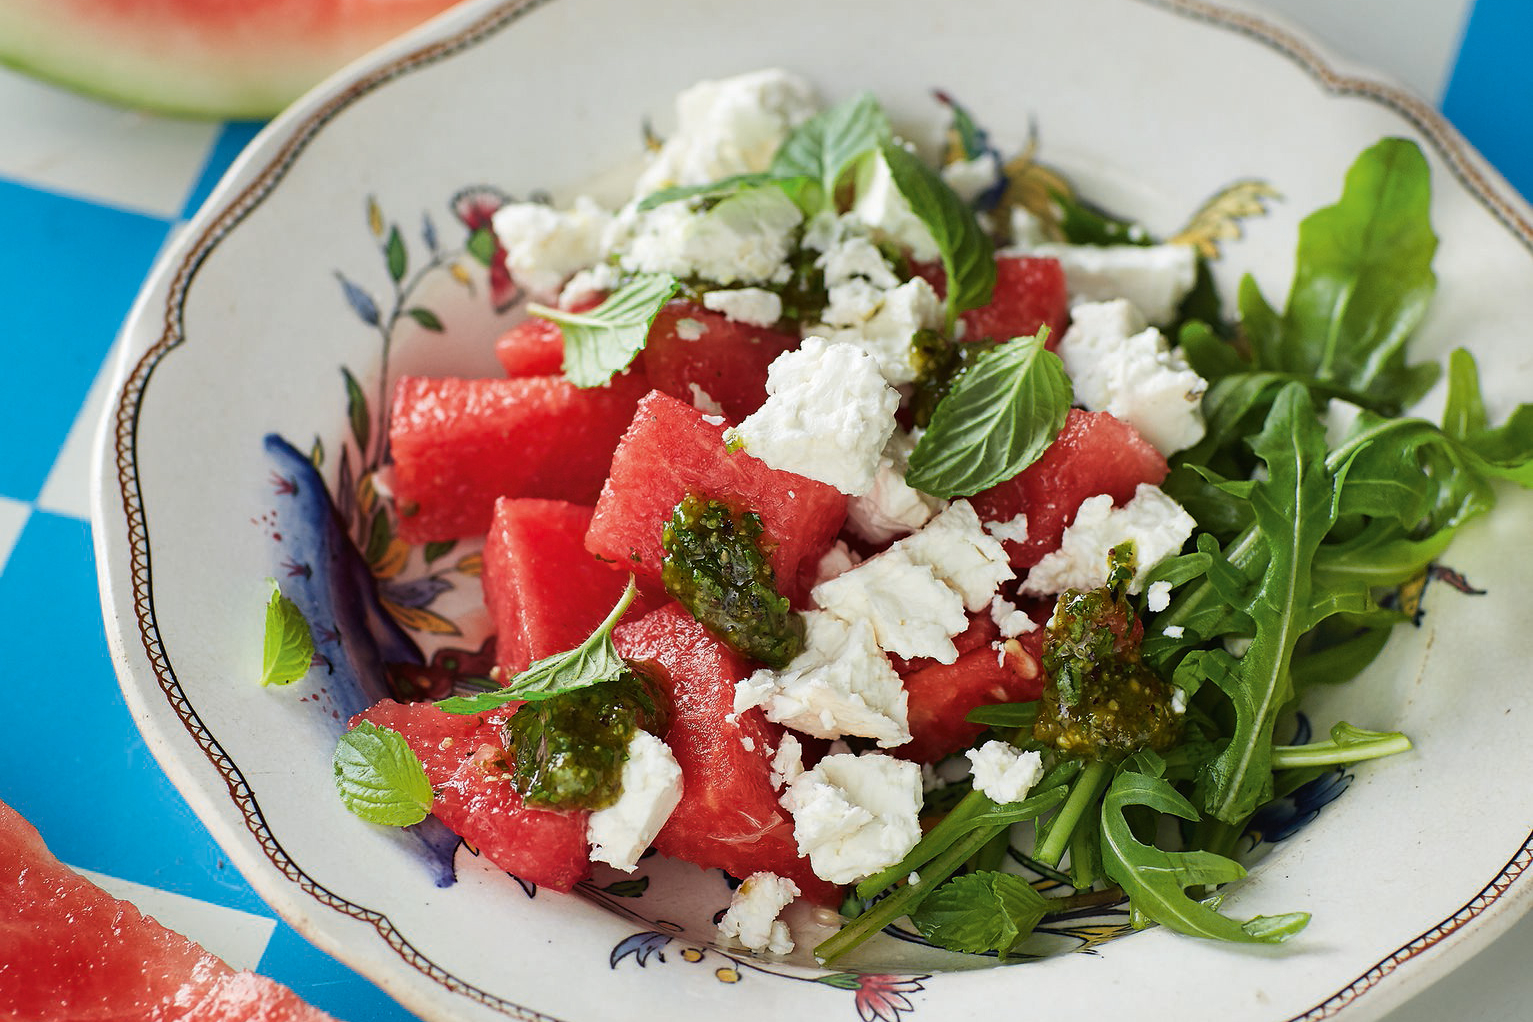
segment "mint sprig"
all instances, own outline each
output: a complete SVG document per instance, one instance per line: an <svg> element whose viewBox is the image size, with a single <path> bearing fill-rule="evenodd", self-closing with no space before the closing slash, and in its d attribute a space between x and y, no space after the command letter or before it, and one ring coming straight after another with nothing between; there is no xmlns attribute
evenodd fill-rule
<svg viewBox="0 0 1533 1022"><path fill-rule="evenodd" d="M496 709L512 701L536 701L617 678L627 666L611 641L611 632L633 601L637 591L634 579L631 575L627 587L612 611L586 640L573 649L537 660L501 689L468 697L454 696L435 703L439 709L452 714L472 714Z"/></svg>
<svg viewBox="0 0 1533 1022"><path fill-rule="evenodd" d="M947 278L946 317L947 334L952 334L958 316L963 312L990 303L996 281L996 267L992 242L980 227L973 211L934 170L918 157L895 142L885 142L880 151L896 186L917 217L925 224L937 245Z"/></svg>
<svg viewBox="0 0 1533 1022"><path fill-rule="evenodd" d="M529 302L527 312L559 324L563 333L564 354L563 373L575 386L585 388L601 386L629 365L646 343L650 326L660 310L678 289L679 283L673 275L663 274L642 274L612 294L598 306L586 312L573 312Z"/></svg>
<svg viewBox="0 0 1533 1022"><path fill-rule="evenodd" d="M1004 957L1017 943L1029 936L1051 907L1048 900L1031 887L1022 876L1000 872L978 871L948 880L922 901L910 917L918 931L931 942L949 950L973 953L997 952Z"/></svg>
<svg viewBox="0 0 1533 1022"><path fill-rule="evenodd" d="M1065 421L1074 392L1060 359L1044 347L1047 336L1046 326L1032 338L1019 338L1002 345L978 359L969 371L957 378L948 394L937 404L929 427L910 456L907 484L932 495L947 498L971 495L1012 477L1036 460L1057 436Z"/></svg>
<svg viewBox="0 0 1533 1022"><path fill-rule="evenodd" d="M364 720L340 738L332 762L336 787L341 800L352 813L371 823L392 826L406 826L418 823L429 813L433 803L433 791L420 761L401 734Z"/></svg>
<svg viewBox="0 0 1533 1022"><path fill-rule="evenodd" d="M822 111L791 132L774 156L769 173L779 179L807 178L817 181L821 187L822 208L834 208L839 183L848 170L866 155L878 149L892 138L892 128L885 112L871 93L865 92Z"/></svg>
<svg viewBox="0 0 1533 1022"><path fill-rule="evenodd" d="M311 629L303 614L292 600L282 594L276 580L270 580L272 587L272 594L266 608L264 632L261 685L287 685L303 677L309 670L315 651Z"/></svg>

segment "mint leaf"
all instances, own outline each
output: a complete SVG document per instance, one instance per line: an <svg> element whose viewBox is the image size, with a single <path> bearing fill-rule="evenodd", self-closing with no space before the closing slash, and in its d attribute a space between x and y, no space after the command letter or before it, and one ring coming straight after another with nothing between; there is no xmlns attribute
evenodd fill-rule
<svg viewBox="0 0 1533 1022"><path fill-rule="evenodd" d="M631 604L636 594L636 581L631 575L628 584L616 605L590 637L573 649L535 661L500 690L480 693L471 697L450 697L434 704L442 711L457 714L471 714L495 709L514 700L538 701L566 692L617 679L627 666L611 642L611 632Z"/></svg>
<svg viewBox="0 0 1533 1022"><path fill-rule="evenodd" d="M526 311L558 324L563 332L565 376L578 387L588 388L604 385L617 373L626 368L646 343L650 326L654 318L679 287L679 282L671 274L643 274L616 291L594 309L579 313L551 308L537 303L529 303Z"/></svg>
<svg viewBox="0 0 1533 1022"><path fill-rule="evenodd" d="M919 158L896 143L886 141L880 150L896 186L915 214L928 228L939 250L947 279L947 333L952 334L958 315L965 311L986 305L991 299L996 280L996 269L993 248L989 238L980 227L973 212L934 171Z"/></svg>
<svg viewBox="0 0 1533 1022"><path fill-rule="evenodd" d="M778 183L779 177L769 172L755 172L734 175L712 182L696 185L681 185L668 187L652 193L640 201L636 208L640 213L668 203L685 199L699 198L706 202L722 199L746 190L764 185Z"/></svg>
<svg viewBox="0 0 1533 1022"><path fill-rule="evenodd" d="M337 791L342 801L352 813L371 823L393 826L406 826L418 823L429 813L433 802L433 791L421 763L402 735L395 731L364 721L341 737L333 758L333 769Z"/></svg>
<svg viewBox="0 0 1533 1022"><path fill-rule="evenodd" d="M311 664L315 651L311 630L302 613L293 601L282 594L275 580L270 580L273 592L266 608L261 681L262 686L289 684L305 676Z"/></svg>
<svg viewBox="0 0 1533 1022"><path fill-rule="evenodd" d="M1060 358L1044 348L1048 328L1041 328L1035 337L1015 339L982 356L954 383L949 393L936 405L929 427L910 456L906 482L917 489L944 498L971 495L1012 477L1034 462L1057 436L1065 421L1074 394Z"/></svg>
<svg viewBox="0 0 1533 1022"><path fill-rule="evenodd" d="M1221 914L1207 904L1192 898L1185 892L1192 887L1211 887L1242 878L1246 871L1235 861L1208 851L1167 852L1137 839L1124 811L1138 806L1196 822L1197 810L1151 767L1149 757L1135 757L1114 777L1103 800L1101 819L1101 849L1104 872L1128 894L1134 915L1187 935L1249 943L1273 943L1282 941L1303 929L1309 919L1308 913L1292 913L1276 916L1259 916L1242 923Z"/></svg>
<svg viewBox="0 0 1533 1022"><path fill-rule="evenodd" d="M1005 873L980 871L951 879L922 901L910 918L920 933L930 941L949 950L973 953L998 952L1003 956L1021 940L1030 935L1049 909L1048 901L1019 876Z"/></svg>
<svg viewBox="0 0 1533 1022"><path fill-rule="evenodd" d="M792 131L774 156L769 173L777 178L805 177L820 183L826 207L834 208L839 182L848 169L860 159L892 139L892 129L886 114L871 93L865 92L822 111Z"/></svg>

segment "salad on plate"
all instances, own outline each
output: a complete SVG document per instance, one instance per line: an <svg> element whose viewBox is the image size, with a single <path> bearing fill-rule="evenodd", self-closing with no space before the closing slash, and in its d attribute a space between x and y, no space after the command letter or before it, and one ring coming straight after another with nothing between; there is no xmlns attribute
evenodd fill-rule
<svg viewBox="0 0 1533 1022"><path fill-rule="evenodd" d="M481 684L435 701L381 703L359 715L334 754L339 797L365 821L407 827L432 815L520 880L567 892L598 864L630 873L651 849L740 881L718 921L720 939L766 955L790 954L797 939L782 914L795 900L836 910L839 927L812 952L829 963L895 924L950 952L1025 958L1028 937L1048 917L1126 901L1133 924L1235 942L1280 942L1303 929L1315 905L1242 920L1220 912L1220 887L1241 878L1263 814L1343 765L1411 749L1387 721L1310 721L1293 711L1309 688L1351 680L1378 655L1430 577L1471 588L1439 561L1460 526L1492 506L1498 481L1533 485L1533 410L1520 406L1503 425L1488 423L1472 356L1456 350L1445 367L1411 361L1406 346L1433 296L1429 168L1413 142L1385 138L1356 158L1336 202L1303 220L1287 301L1275 303L1245 277L1229 318L1208 263L1274 193L1259 181L1231 185L1166 240L1091 204L1028 151L1007 159L957 100L938 94L952 124L942 161L931 163L902 138L871 94L823 107L803 79L773 69L695 85L677 99L678 130L654 149L625 205L508 203L494 214L494 238L530 315L495 342L503 379L399 378L389 405L390 494L403 540L428 544L484 535L482 579L497 665ZM302 676L309 629L279 592L268 611L268 681ZM1440 424L1406 413L1442 381Z"/></svg>

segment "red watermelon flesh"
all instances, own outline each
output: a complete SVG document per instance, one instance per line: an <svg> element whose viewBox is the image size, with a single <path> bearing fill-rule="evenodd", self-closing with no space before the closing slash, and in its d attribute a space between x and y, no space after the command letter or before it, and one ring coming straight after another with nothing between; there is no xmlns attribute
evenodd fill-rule
<svg viewBox="0 0 1533 1022"><path fill-rule="evenodd" d="M38 832L11 808L0 801L0 1019L33 1022L96 1020L100 1022L254 1020L258 1022L324 1022L332 1017L308 1005L289 989L261 976L233 970L220 959L109 894L63 865L49 852Z"/></svg>
<svg viewBox="0 0 1533 1022"><path fill-rule="evenodd" d="M970 745L986 728L966 721L966 714L979 706L999 703L1031 701L1039 697L1046 681L1039 662L1044 632L1040 628L1017 638L1019 648L1003 654L993 647L993 638L962 653L953 664L928 663L901 675L908 698L908 720L913 740L890 751L896 756L920 762L935 762ZM991 635L999 637L991 624Z"/></svg>
<svg viewBox="0 0 1533 1022"><path fill-rule="evenodd" d="M594 510L591 506L527 498L500 498L484 549L481 580L487 605L496 633L497 662L507 679L526 669L533 660L575 648L592 634L623 595L629 575L589 553L583 543ZM664 601L663 594L640 595L624 616L634 620Z"/></svg>
<svg viewBox="0 0 1533 1022"><path fill-rule="evenodd" d="M820 903L835 904L838 889L815 876L807 861L798 855L791 818L778 802L778 795L770 781L770 766L782 729L766 721L758 707L733 715L734 685L754 670L748 662L710 636L683 608L673 603L618 628L613 639L624 658L657 662L668 672L673 688L673 714L666 740L683 773L683 798L653 843L660 853L708 868L720 868L740 879L762 870L792 879L804 895Z"/></svg>
<svg viewBox="0 0 1533 1022"><path fill-rule="evenodd" d="M588 813L555 811L525 806L510 780L500 729L506 714L452 715L424 703L402 704L386 701L373 706L353 720L364 719L399 732L421 760L436 795L432 813L498 867L522 879L565 893L591 872L586 832Z"/></svg>
<svg viewBox="0 0 1533 1022"><path fill-rule="evenodd" d="M537 316L530 316L505 332L496 343L495 352L508 377L551 375L561 375L563 370L563 330L553 321ZM586 311L600 304L604 297L598 294L586 296L569 304L569 310L577 312Z"/></svg>
<svg viewBox="0 0 1533 1022"><path fill-rule="evenodd" d="M1165 458L1128 424L1106 412L1087 412L1072 408L1058 437L1039 459L1015 477L973 496L970 500L981 521L1009 521L1022 512L1027 515L1028 537L1023 543L1005 542L1011 565L1018 570L1028 568L1059 547L1063 531L1073 522L1081 501L1099 494L1109 494L1117 506L1131 500L1139 483L1160 484L1169 470Z"/></svg>
<svg viewBox="0 0 1533 1022"><path fill-rule="evenodd" d="M1056 259L1045 257L1003 256L996 259L997 280L991 301L986 305L963 313L959 319L964 325L963 340L974 341L988 338L1002 340L1035 334L1040 326L1048 326L1050 333L1045 345L1051 350L1057 346L1069 322L1068 292L1062 267ZM945 295L945 277L941 264L923 264L916 267L917 272L929 281L940 295Z"/></svg>
<svg viewBox="0 0 1533 1022"><path fill-rule="evenodd" d="M738 322L690 302L670 302L654 319L642 357L645 371L653 387L692 406L699 404L699 390L720 407L728 420L738 422L759 408L766 398L765 386L769 364L780 354L798 347L798 336Z"/></svg>
<svg viewBox="0 0 1533 1022"><path fill-rule="evenodd" d="M776 470L744 452L729 452L722 437L724 426L707 423L695 408L667 395L652 391L641 402L613 457L610 475L597 502L586 544L588 550L657 583L660 579L662 558L661 533L682 498L696 492L753 511L762 518L764 540L775 545L769 557L780 591L792 598L803 592L798 580L802 567L812 571L844 522L846 497L831 486L789 472Z"/></svg>
<svg viewBox="0 0 1533 1022"><path fill-rule="evenodd" d="M615 378L609 386L581 389L554 375L508 379L400 378L394 393L389 436L394 462L392 486L400 517L399 536L410 544L486 533L498 496L521 496L594 503L605 479L615 445L631 418L638 400L649 388L642 375L628 374Z"/></svg>

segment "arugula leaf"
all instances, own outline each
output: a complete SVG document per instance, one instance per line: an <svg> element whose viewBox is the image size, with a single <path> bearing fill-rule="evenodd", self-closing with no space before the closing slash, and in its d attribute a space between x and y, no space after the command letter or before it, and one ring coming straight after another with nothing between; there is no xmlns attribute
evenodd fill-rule
<svg viewBox="0 0 1533 1022"><path fill-rule="evenodd" d="M882 144L880 151L896 186L915 214L927 227L939 249L947 280L946 332L952 334L958 316L965 311L983 306L991 300L996 280L996 270L993 247L988 236L980 227L973 212L940 177L919 158L891 140Z"/></svg>
<svg viewBox="0 0 1533 1022"><path fill-rule="evenodd" d="M276 580L268 579L272 586L272 593L266 609L264 630L261 684L265 686L274 684L287 685L305 676L309 670L315 651L310 625L294 602L282 594Z"/></svg>
<svg viewBox="0 0 1533 1022"><path fill-rule="evenodd" d="M820 112L793 130L784 141L774 156L768 174L778 180L802 177L818 182L822 190L824 206L833 209L839 184L846 171L867 154L879 148L892 138L892 129L887 116L871 92L865 92Z"/></svg>
<svg viewBox="0 0 1533 1022"><path fill-rule="evenodd" d="M418 823L429 813L433 803L433 791L421 763L402 735L364 720L342 736L333 755L333 770L337 791L342 801L352 813L371 823L393 826L406 826Z"/></svg>
<svg viewBox="0 0 1533 1022"><path fill-rule="evenodd" d="M1204 850L1168 852L1138 840L1124 812L1133 807L1143 807L1191 821L1198 820L1198 811L1159 774L1157 763L1143 756L1132 758L1111 782L1103 801L1101 817L1101 851L1105 873L1128 894L1136 919L1158 923L1183 934L1246 943L1279 943L1303 929L1310 917L1308 913L1259 916L1241 923L1186 895L1187 888L1221 885L1244 877L1246 870L1233 860Z"/></svg>
<svg viewBox="0 0 1533 1022"><path fill-rule="evenodd" d="M987 353L955 381L949 393L936 405L929 427L910 456L906 481L913 487L943 498L971 495L1012 477L1034 462L1057 436L1066 419L1074 392L1061 360L1043 347L1048 334L1045 326L1033 338L1017 338Z"/></svg>
<svg viewBox="0 0 1533 1022"><path fill-rule="evenodd" d="M1430 181L1427 163L1414 141L1386 138L1361 154L1349 169L1339 202L1310 215L1300 225L1295 272L1285 312L1276 318L1249 277L1239 290L1242 316L1258 367L1295 373L1371 396L1378 410L1393 414L1420 397L1436 378L1439 369L1431 364L1408 366L1403 347L1424 316L1437 282L1430 266L1437 242L1429 221Z"/></svg>
<svg viewBox="0 0 1533 1022"><path fill-rule="evenodd" d="M1020 941L1028 937L1049 910L1048 900L1036 891L1020 876L1000 872L978 871L948 880L927 897L910 917L919 932L931 942L949 950L974 953L997 952L1003 957Z"/></svg>
<svg viewBox="0 0 1533 1022"><path fill-rule="evenodd" d="M628 666L611 641L611 632L633 601L637 592L635 579L631 575L627 587L615 606L591 635L574 649L537 660L500 689L467 697L456 696L436 702L437 709L456 714L471 714L495 709L509 702L521 700L536 701L599 683L617 679Z"/></svg>
<svg viewBox="0 0 1533 1022"><path fill-rule="evenodd" d="M602 386L630 364L645 344L651 322L680 285L671 274L643 274L612 294L597 307L586 312L571 312L533 303L528 304L526 311L561 325L564 339L564 374L574 385L584 388Z"/></svg>
<svg viewBox="0 0 1533 1022"><path fill-rule="evenodd" d="M777 176L769 172L753 172L728 176L719 180L696 185L678 185L661 189L646 196L637 204L636 211L643 212L676 201L693 198L702 198L705 202L724 198L743 190L777 182Z"/></svg>

